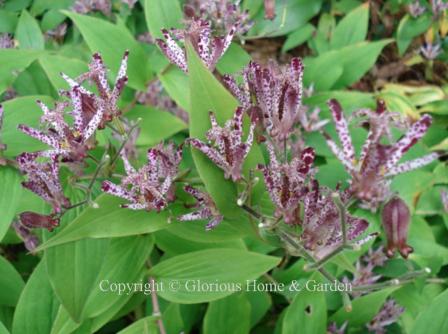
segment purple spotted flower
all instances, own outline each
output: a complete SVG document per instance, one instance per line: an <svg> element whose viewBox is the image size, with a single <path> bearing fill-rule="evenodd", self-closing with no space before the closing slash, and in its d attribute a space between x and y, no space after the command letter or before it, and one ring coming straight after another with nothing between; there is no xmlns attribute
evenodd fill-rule
<svg viewBox="0 0 448 334"><path fill-rule="evenodd" d="M60 221L58 216L54 214L46 215L41 214L33 212L27 212L20 213L19 220L21 225L28 229L44 228L51 232L54 228L59 226Z"/></svg>
<svg viewBox="0 0 448 334"><path fill-rule="evenodd" d="M19 221L17 221L12 224L13 228L19 237L23 240L25 247L28 251L32 252L36 249L39 244L39 240L36 235L33 234L29 228L24 225ZM21 216L25 217L24 212ZM29 211L28 214L32 214Z"/></svg>
<svg viewBox="0 0 448 334"><path fill-rule="evenodd" d="M432 153L425 156L398 164L402 156L423 137L430 125L432 120L429 115L425 115L409 127L408 131L396 142L392 144L385 144L380 140L386 135L391 124L391 115L385 108L384 104L380 102L376 111L364 111L368 117L369 129L368 135L358 160L355 156L355 152L350 135L347 121L343 114L340 104L335 100L331 100L329 103L342 149L333 141L329 135L324 134L328 145L335 155L342 163L351 176L350 190L366 206L376 210L380 202L384 201L390 194L389 186L391 177L419 168L430 163L439 157L439 153Z"/></svg>
<svg viewBox="0 0 448 334"><path fill-rule="evenodd" d="M75 79L73 79L62 73L62 76L70 86L72 90L76 89L76 107L79 110L84 128L98 113L100 109L103 113L98 127L101 129L105 127L105 124L121 114L117 104L119 98L128 80L126 73L129 52L125 51L119 70L112 89L109 86L107 76L107 69L100 54L96 53L92 56L92 60L89 66L89 71L81 75ZM86 81L94 84L98 91L97 95L80 85ZM61 92L72 98L72 92Z"/></svg>
<svg viewBox="0 0 448 334"><path fill-rule="evenodd" d="M448 3L443 0L430 0L432 10L434 19L435 18L439 18L442 15L444 11L448 10Z"/></svg>
<svg viewBox="0 0 448 334"><path fill-rule="evenodd" d="M346 320L340 327L338 327L336 322L332 322L327 328L327 334L345 334L345 333L348 323Z"/></svg>
<svg viewBox="0 0 448 334"><path fill-rule="evenodd" d="M393 197L384 207L382 213L382 222L387 240L387 246L385 252L388 257L392 257L397 249L402 257L406 259L409 254L413 252L413 248L407 244L407 237L410 220L410 212L405 202L398 197Z"/></svg>
<svg viewBox="0 0 448 334"><path fill-rule="evenodd" d="M293 133L297 124L301 123L304 129L308 131L315 130L326 124L311 119L317 117L317 113L310 118L306 116L307 108L302 105L303 88L302 84L303 72L303 66L302 61L298 58L293 58L289 66L283 69L273 62L270 63L268 67L264 68L259 64L252 62L247 66L243 72L243 82L240 86L232 76L224 76L223 80L225 85L230 91L239 101L242 106L250 113L252 117L258 120L261 125L274 140L281 142L288 139Z"/></svg>
<svg viewBox="0 0 448 334"><path fill-rule="evenodd" d="M317 181L313 179L311 188L306 194L303 201L304 209L304 216L302 224L302 233L301 238L305 247L313 252L317 258L322 258L341 245L343 238L340 217L340 212L332 197L332 191L325 187L320 187ZM368 228L368 223L366 220L354 217L346 212L347 240L353 240L362 234ZM340 197L343 204L346 204L348 197L346 193L341 193Z"/></svg>
<svg viewBox="0 0 448 334"><path fill-rule="evenodd" d="M444 211L447 213L448 213L448 191L444 190L442 190L440 196L441 194L441 199Z"/></svg>
<svg viewBox="0 0 448 334"><path fill-rule="evenodd" d="M427 9L423 6L421 4L419 0L415 0L415 1L408 5L408 9L409 13L413 18L417 18L423 14L426 10Z"/></svg>
<svg viewBox="0 0 448 334"><path fill-rule="evenodd" d="M206 230L210 230L217 226L223 219L223 217L220 213L211 197L206 193L188 185L184 187L185 191L195 198L197 202L191 207L198 208L198 210L178 217L178 221L179 221L209 220L206 226Z"/></svg>
<svg viewBox="0 0 448 334"><path fill-rule="evenodd" d="M176 41L184 43L188 40L197 52L200 58L209 70L213 71L218 61L226 51L230 45L235 33L235 27L230 28L225 36L218 37L212 36L211 23L200 19L193 19L187 30L177 30L173 29L170 31L163 29L164 40L158 38L156 41L161 50L172 64L177 65L183 72L188 72L188 69L185 50Z"/></svg>
<svg viewBox="0 0 448 334"><path fill-rule="evenodd" d="M36 152L32 153L23 153L16 158L20 169L27 177L27 181L22 182L22 186L28 189L36 194L53 206L53 212L60 213L62 209L70 206L69 200L64 196L59 177L59 164L58 157L55 155L46 158L42 152Z"/></svg>
<svg viewBox="0 0 448 334"><path fill-rule="evenodd" d="M82 109L81 94L82 87L76 85L70 92L71 102L73 105L73 109L71 113L74 119L73 124L69 124L64 118L65 112L65 108L70 105L66 102L56 102L53 110L40 101L36 101L44 113L40 121L48 127L47 131L32 128L22 124L18 126L19 130L32 137L50 146L51 149L42 154L49 156L60 156L64 162L81 162L86 158L88 150L92 148L91 138L95 132L102 118L104 111L104 106L100 105L94 116L88 122Z"/></svg>
<svg viewBox="0 0 448 334"><path fill-rule="evenodd" d="M103 13L104 15L109 16L111 13L112 9L112 5L111 0L76 0L72 7L72 10L78 13L82 14L86 14L95 11L99 11Z"/></svg>
<svg viewBox="0 0 448 334"><path fill-rule="evenodd" d="M184 7L184 12L187 19L201 19L205 21L210 21L212 26L213 30L220 33L224 33L233 27L235 27L235 34L240 36L246 33L253 25L253 23L250 19L248 10L241 10L240 4L240 0L235 1L225 0L189 0Z"/></svg>
<svg viewBox="0 0 448 334"><path fill-rule="evenodd" d="M429 43L425 43L425 45L421 46L420 51L423 56L428 60L433 60L437 58L442 52L441 44L439 43L437 43L435 44L427 42Z"/></svg>
<svg viewBox="0 0 448 334"><path fill-rule="evenodd" d="M0 49L3 49L14 48L14 41L11 35L7 33L0 33Z"/></svg>
<svg viewBox="0 0 448 334"><path fill-rule="evenodd" d="M210 119L212 127L207 133L206 136L210 144L206 144L198 139L189 139L187 142L204 154L220 168L224 171L224 177L235 182L241 180L243 163L249 152L252 145L255 123L251 124L248 136L245 142L243 140L243 116L244 112L243 108L239 107L235 110L234 117L226 122L222 128L218 123L214 114L210 111Z"/></svg>
<svg viewBox="0 0 448 334"><path fill-rule="evenodd" d="M279 218L282 217L286 224L300 224L300 202L305 196L307 191L306 182L315 158L315 153L313 149L309 147L303 150L300 157L295 157L289 162L280 163L277 158L274 147L267 141L267 146L270 158L269 166L259 165L259 169L262 171L268 192L272 201L276 205L275 217Z"/></svg>
<svg viewBox="0 0 448 334"><path fill-rule="evenodd" d="M387 332L385 327L397 322L400 316L405 310L404 308L397 304L395 300L389 298L384 304L378 313L366 326L369 331L378 334L384 334Z"/></svg>
<svg viewBox="0 0 448 334"><path fill-rule="evenodd" d="M166 147L160 146L148 150L148 160L147 164L137 170L132 166L124 154L122 154L122 158L127 175L121 180L121 184L117 185L109 181L104 181L102 185L102 190L107 193L125 199L131 203L122 205L122 207L137 210L154 210L159 212L175 199L173 183L178 172L178 167L182 157L182 146L175 148L174 143Z"/></svg>

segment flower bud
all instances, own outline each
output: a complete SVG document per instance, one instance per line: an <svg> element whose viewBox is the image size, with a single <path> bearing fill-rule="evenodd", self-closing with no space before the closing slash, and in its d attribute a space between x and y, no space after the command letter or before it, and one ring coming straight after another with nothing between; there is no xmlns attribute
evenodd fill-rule
<svg viewBox="0 0 448 334"><path fill-rule="evenodd" d="M410 217L410 213L409 209L403 200L398 197L393 197L384 207L382 213L382 223L387 239L387 245L385 252L388 257L392 257L397 249L402 257L406 259L409 254L413 252L413 248L406 244Z"/></svg>
<svg viewBox="0 0 448 334"><path fill-rule="evenodd" d="M19 218L22 225L30 229L35 228L45 228L51 232L55 227L59 226L59 218L57 218L53 215L44 215L33 212L28 212L28 211L20 214Z"/></svg>

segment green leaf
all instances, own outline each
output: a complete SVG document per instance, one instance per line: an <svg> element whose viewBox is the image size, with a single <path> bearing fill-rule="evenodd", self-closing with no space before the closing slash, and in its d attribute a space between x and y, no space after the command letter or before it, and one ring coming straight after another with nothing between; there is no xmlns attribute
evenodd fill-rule
<svg viewBox="0 0 448 334"><path fill-rule="evenodd" d="M54 294L48 278L44 261L43 259L33 271L24 288L17 305L14 315L12 333L17 334L39 333L46 334L51 332L53 320L55 319L59 304Z"/></svg>
<svg viewBox="0 0 448 334"><path fill-rule="evenodd" d="M7 145L7 149L4 154L9 157L13 157L25 151L35 151L47 148L47 146L41 142L26 135L17 129L18 124L25 124L31 127L38 127L40 123L40 117L42 116L42 112L36 103L36 100L40 100L45 103L48 104L52 103L52 98L48 96L26 96L7 101L3 103L4 109L4 125L2 131L2 142Z"/></svg>
<svg viewBox="0 0 448 334"><path fill-rule="evenodd" d="M397 45L399 50L399 54L402 56L411 43L413 38L425 32L430 26L432 22L432 18L431 15L423 15L417 18L413 18L407 13L401 20L398 26L396 40L397 38Z"/></svg>
<svg viewBox="0 0 448 334"><path fill-rule="evenodd" d="M161 33L161 29L179 28L183 27L181 23L183 18L183 14L178 0L166 0L162 1L154 0L144 0L144 8L146 21L150 34L156 38L162 38L163 34Z"/></svg>
<svg viewBox="0 0 448 334"><path fill-rule="evenodd" d="M229 333L236 334L244 334L249 333L250 327L250 319L251 305L247 299L246 295L243 293L236 293L238 294L233 294L227 297L210 303L205 314L203 325L203 334L225 334ZM236 318L235 314L239 315Z"/></svg>
<svg viewBox="0 0 448 334"><path fill-rule="evenodd" d="M0 33L13 33L15 30L18 21L18 17L17 14L9 11L4 10L0 10Z"/></svg>
<svg viewBox="0 0 448 334"><path fill-rule="evenodd" d="M140 133L136 142L137 145L146 147L155 145L156 144L187 128L187 124L179 118L166 111L160 110L145 106L136 106L126 114L126 118L133 120L142 119L139 123Z"/></svg>
<svg viewBox="0 0 448 334"><path fill-rule="evenodd" d="M165 288L157 292L160 296L172 302L185 303L198 303L210 301L225 297L233 292L232 288L215 291L205 291L194 289L194 284L198 283L211 285L216 283L229 284L238 290L238 283L242 289L246 280L252 280L267 272L279 263L280 258L273 257L235 249L208 249L201 251L193 252L173 257L157 264L150 271L150 275L154 276L157 282L163 285Z"/></svg>
<svg viewBox="0 0 448 334"><path fill-rule="evenodd" d="M288 306L282 322L282 334L292 334L296 333L300 327L300 332L306 334L313 334L326 333L327 315L327 307L324 293L319 291L309 291L305 289L301 291L295 296L293 301L290 306ZM322 279L316 279L319 275L313 275L308 282L322 283Z"/></svg>
<svg viewBox="0 0 448 334"><path fill-rule="evenodd" d="M16 270L13 265L4 258L0 256L0 273L1 271L0 280L0 305L5 306L10 306L15 307L19 299L20 294L24 286L25 285L21 276Z"/></svg>
<svg viewBox="0 0 448 334"><path fill-rule="evenodd" d="M322 0L316 0L311 2L308 0L288 0L284 1L276 1L276 17L272 21L264 19L264 10L260 10L253 19L255 23L249 33L249 37L271 37L284 35L297 29L305 24L314 16L319 12L322 4Z"/></svg>
<svg viewBox="0 0 448 334"><path fill-rule="evenodd" d="M174 66L170 65L167 69L161 72L158 77L169 96L182 108L187 111L190 109L190 98L188 89L184 88L189 86L189 84L187 75L178 68Z"/></svg>
<svg viewBox="0 0 448 334"><path fill-rule="evenodd" d="M63 11L75 24L80 31L91 52L100 52L105 62L115 76L119 68L125 50L129 50L128 70L127 72L129 79L128 85L134 89L145 90L146 84L151 77L149 64L144 50L141 45L137 42L129 31L124 26L113 24L104 20L67 11Z"/></svg>
<svg viewBox="0 0 448 334"><path fill-rule="evenodd" d="M190 100L191 104L190 113L190 136L197 139L205 140L205 134L209 130L210 126L209 112L213 110L219 123L223 124L227 120L232 118L237 105L237 101L216 79L206 68L195 52L191 45L187 44L187 50L189 66L190 84ZM204 183L207 190L214 200L217 206L226 219L234 220L238 226L242 226L242 220L247 219L241 208L236 205L237 190L234 183L229 180L224 179L223 172L216 166L204 155L195 149L193 149L193 158L199 174ZM258 146L254 143L244 165L244 170L247 174L248 169L253 168L259 163L264 163L263 158ZM254 194L261 197L262 191L262 184L259 184ZM248 223L243 226L248 227Z"/></svg>
<svg viewBox="0 0 448 334"><path fill-rule="evenodd" d="M22 193L21 178L20 174L14 169L9 167L0 166L0 205L1 209L0 222L0 240L2 240L8 229L13 219L17 212L17 210Z"/></svg>
<svg viewBox="0 0 448 334"><path fill-rule="evenodd" d="M428 308L419 314L410 333L412 334L427 333L448 333L448 303L446 302L448 297L448 290L446 290L432 301Z"/></svg>
<svg viewBox="0 0 448 334"><path fill-rule="evenodd" d="M362 326L369 322L377 314L389 295L399 287L391 287L356 298L352 302L353 311L347 312L343 306L332 316L330 320L335 322L340 325L346 321L348 321L351 326L355 327Z"/></svg>
<svg viewBox="0 0 448 334"><path fill-rule="evenodd" d="M42 52L41 51L29 50L7 49L0 49L0 64L2 64L0 67L0 94L4 92L5 89L12 85L19 73L29 66Z"/></svg>
<svg viewBox="0 0 448 334"><path fill-rule="evenodd" d="M308 23L294 31L288 35L286 40L282 47L282 53L285 53L290 50L302 44L308 40L312 35L315 31L315 27L311 24Z"/></svg>
<svg viewBox="0 0 448 334"><path fill-rule="evenodd" d="M158 334L159 330L157 324L156 325L157 320L153 316L149 316L135 322L131 325L127 327L116 334Z"/></svg>
<svg viewBox="0 0 448 334"><path fill-rule="evenodd" d="M87 72L88 68L87 64L77 59L64 57L59 55L44 55L39 58L39 62L41 65L51 83L56 90L63 89L68 89L69 87L66 81L62 78L60 73L62 72L66 74L70 77L74 78L78 77L81 73Z"/></svg>
<svg viewBox="0 0 448 334"><path fill-rule="evenodd" d="M227 74L231 74L239 72L250 62L251 58L249 54L239 45L233 42L225 53L220 59L217 65L217 68L220 73Z"/></svg>
<svg viewBox="0 0 448 334"><path fill-rule="evenodd" d="M364 41L366 39L369 20L369 3L365 3L360 6L352 11L343 18L338 24L335 29L330 43L331 49L337 49Z"/></svg>
<svg viewBox="0 0 448 334"><path fill-rule="evenodd" d="M143 211L137 211L121 208L120 205L123 204L123 200L106 194L102 194L94 201L98 204L99 208L87 207L82 213L50 239L37 248L37 252L58 245L88 238L108 238L129 236L150 233L165 228L169 226L168 221L170 213L167 210L160 213Z"/></svg>
<svg viewBox="0 0 448 334"><path fill-rule="evenodd" d="M37 22L28 12L29 11L24 10L21 15L16 28L15 37L19 43L19 48L24 49L29 49L44 50L45 46L43 35Z"/></svg>
<svg viewBox="0 0 448 334"><path fill-rule="evenodd" d="M8 330L2 322L0 322L0 334L9 334L9 331Z"/></svg>
<svg viewBox="0 0 448 334"><path fill-rule="evenodd" d="M246 296L251 306L250 324L252 328L265 316L272 306L272 301L271 296L268 292L264 291L251 291L250 293L246 293Z"/></svg>
<svg viewBox="0 0 448 334"><path fill-rule="evenodd" d="M81 240L49 249L45 253L47 268L53 287L58 297L70 315L77 323L85 319L101 315L106 310L117 302L130 299L130 295L113 292L109 287L109 283L124 282L137 282L141 276L142 270L152 245L150 236L131 237L110 239L91 239Z"/></svg>

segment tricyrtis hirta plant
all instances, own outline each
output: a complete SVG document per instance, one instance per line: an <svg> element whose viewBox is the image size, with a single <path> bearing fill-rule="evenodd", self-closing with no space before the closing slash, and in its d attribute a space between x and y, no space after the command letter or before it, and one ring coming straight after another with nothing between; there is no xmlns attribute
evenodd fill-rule
<svg viewBox="0 0 448 334"><path fill-rule="evenodd" d="M448 118L448 5L446 0L421 1L175 0L80 0L74 1L0 0L0 319L0 331L13 334L42 333L299 333L410 333L446 333L448 253ZM238 322L226 316L238 312Z"/></svg>

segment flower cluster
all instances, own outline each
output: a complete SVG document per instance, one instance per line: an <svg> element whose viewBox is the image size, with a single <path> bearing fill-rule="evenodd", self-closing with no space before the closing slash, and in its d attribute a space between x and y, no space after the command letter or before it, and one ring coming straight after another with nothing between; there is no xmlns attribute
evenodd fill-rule
<svg viewBox="0 0 448 334"><path fill-rule="evenodd" d="M270 158L270 162L268 166L258 166L264 176L266 186L272 201L276 205L275 218L282 218L288 224L300 224L300 216L299 218L300 208L299 203L305 197L307 190L306 184L307 178L310 173L315 156L314 150L309 147L304 150L300 157L295 157L289 162L280 163L277 158L274 147L268 141L267 146Z"/></svg>
<svg viewBox="0 0 448 334"><path fill-rule="evenodd" d="M367 122L369 126L368 136L362 148L359 160L355 156L355 152L350 135L347 121L340 105L336 100L330 100L328 104L332 113L336 129L342 148L337 145L328 134L324 133L328 145L334 154L341 162L351 176L350 185L350 191L368 207L374 209L390 195L389 185L393 176L419 168L430 163L439 157L439 153L431 153L425 156L398 164L402 156L423 137L430 125L432 120L429 115L425 115L409 127L408 131L396 143L384 144L381 140L388 134L388 130L393 121L393 115L387 111L383 103L379 102L376 111L366 110L362 112L368 117Z"/></svg>
<svg viewBox="0 0 448 334"><path fill-rule="evenodd" d="M214 145L208 144L203 142L198 139L189 139L188 143L203 153L219 167L224 171L224 175L226 179L232 179L232 181L238 181L242 179L242 171L243 163L249 152L252 145L255 125L255 123L251 124L248 136L245 142L243 140L243 118L244 112L243 108L239 107L235 111L234 117L227 121L222 128L218 123L214 114L210 111L210 119L212 127L207 133L206 136L209 141L214 143Z"/></svg>
<svg viewBox="0 0 448 334"><path fill-rule="evenodd" d="M122 207L137 210L155 210L159 212L175 199L173 183L178 173L178 169L182 156L182 146L175 148L174 143L164 147L161 143L159 146L148 150L147 158L148 158L147 164L137 170L132 166L124 154L121 155L125 167L126 177L122 178L120 186L108 181L104 181L102 185L102 190L107 193L125 199L131 203L122 205Z"/></svg>
<svg viewBox="0 0 448 334"><path fill-rule="evenodd" d="M3 49L14 48L14 41L11 35L7 33L0 33L0 49Z"/></svg>
<svg viewBox="0 0 448 334"><path fill-rule="evenodd" d="M231 27L225 35L220 37L213 36L210 22L200 19L193 19L187 30L180 30L173 29L170 31L162 29L165 40L157 38L156 42L162 51L171 63L177 66L184 72L188 72L188 68L185 49L178 45L177 41L184 43L190 42L198 54L200 58L209 70L213 71L218 61L226 51L230 45L235 34L236 26Z"/></svg>
<svg viewBox="0 0 448 334"><path fill-rule="evenodd" d="M404 308L397 304L395 300L389 298L385 303L381 309L375 317L366 326L369 331L378 334L382 334L386 333L386 327L392 324L397 322L400 316L405 310Z"/></svg>
<svg viewBox="0 0 448 334"><path fill-rule="evenodd" d="M415 0L415 1L408 5L408 9L409 13L413 18L417 18L423 14L426 10L427 9L423 6L421 4L419 0Z"/></svg>
<svg viewBox="0 0 448 334"><path fill-rule="evenodd" d="M298 58L293 58L287 68L281 68L276 64L272 62L265 68L254 62L250 62L243 72L243 82L240 86L232 76L226 75L222 78L225 85L254 119L257 119L261 127L274 141L279 142L286 140L295 132L295 126L300 122L303 128L307 131L315 131L325 125L327 121L319 121L318 117L319 109L316 109L312 116L308 117L306 112L307 108L302 105L303 89L303 66L302 61Z"/></svg>
<svg viewBox="0 0 448 334"><path fill-rule="evenodd" d="M211 197L205 192L199 190L188 185L184 187L185 191L196 199L197 202L191 207L198 208L197 211L183 215L178 217L178 221L182 221L205 220L203 219L209 220L206 226L206 230L210 230L216 227L223 219L223 217L220 213Z"/></svg>
<svg viewBox="0 0 448 334"><path fill-rule="evenodd" d="M205 21L211 22L212 27L216 32L224 33L235 26L235 34L239 36L243 35L252 27L253 23L249 18L249 12L246 10L242 11L240 7L240 1L232 2L228 0L190 0L184 7L184 12L187 19L201 19Z"/></svg>
<svg viewBox="0 0 448 334"><path fill-rule="evenodd" d="M348 241L356 239L359 236L368 228L368 221L349 215L345 207L348 197L346 193L341 194L332 192L331 190L325 187L320 187L317 181L313 180L311 188L303 200L304 210L304 218L302 224L302 233L301 238L305 247L313 252L316 258L321 259L343 244L343 235L342 224L346 224L346 237ZM344 207L339 207L335 201L335 197L339 197ZM342 221L341 210L344 210L344 221Z"/></svg>
<svg viewBox="0 0 448 334"><path fill-rule="evenodd" d="M112 5L111 0L76 0L72 7L72 10L76 12L81 14L85 14L89 13L93 11L97 11L101 12L105 15L107 16L111 15L112 9Z"/></svg>

